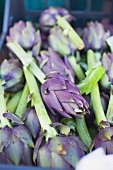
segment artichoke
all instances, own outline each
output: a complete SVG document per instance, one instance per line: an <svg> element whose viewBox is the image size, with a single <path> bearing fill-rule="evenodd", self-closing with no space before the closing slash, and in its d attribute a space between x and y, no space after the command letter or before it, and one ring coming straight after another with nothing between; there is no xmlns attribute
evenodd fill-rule
<svg viewBox="0 0 113 170"><path fill-rule="evenodd" d="M76 163L85 155L85 152L87 152L87 147L81 142L79 138L74 136L64 137L58 137L58 136L54 138L50 140L50 141L39 148L40 139L37 140L34 151L34 157L33 155L34 161L36 161L38 166L42 167L55 168L74 168Z"/></svg>
<svg viewBox="0 0 113 170"><path fill-rule="evenodd" d="M42 12L40 17L39 20L40 26L42 31L47 32L48 32L48 31L52 26L56 25L57 21L56 16L59 15L65 18L68 22L72 21L73 18L66 9L59 7L49 7L49 8Z"/></svg>
<svg viewBox="0 0 113 170"><path fill-rule="evenodd" d="M32 50L33 56L37 56L39 54L41 43L41 38L39 30L36 30L32 23L28 21L27 22L21 21L20 21L16 23L15 22L14 26L9 29L9 34L6 38L7 43L8 42L12 40L14 40L18 43L26 50Z"/></svg>
<svg viewBox="0 0 113 170"><path fill-rule="evenodd" d="M95 137L91 146L91 150L94 146L96 148L94 149L101 147L103 148L106 154L113 154L113 127L106 127L108 128L101 129L97 136Z"/></svg>
<svg viewBox="0 0 113 170"><path fill-rule="evenodd" d="M96 21L97 22L90 22L86 25L88 26L84 28L83 33L83 40L85 43L85 48L86 50L89 49L97 50L104 49L106 46L105 40L110 36L110 32L109 31L105 31L103 25L100 23Z"/></svg>
<svg viewBox="0 0 113 170"><path fill-rule="evenodd" d="M40 125L37 114L34 108L27 108L26 112L24 114L23 119L24 123L27 128L31 133L34 138L36 138L37 137L40 130Z"/></svg>
<svg viewBox="0 0 113 170"><path fill-rule="evenodd" d="M49 78L43 85L42 83L41 89L42 97L44 101L47 106L51 111L51 112L55 114L54 111L54 110L56 111L63 116L66 117L71 118L69 117L74 116L80 118L88 112L88 104L84 98L80 95L80 92L77 86L73 83L66 77L62 75L58 74L52 74L52 73L48 75L47 78Z"/></svg>
<svg viewBox="0 0 113 170"><path fill-rule="evenodd" d="M5 127L0 130L0 137L1 135L0 142L0 151L4 156L3 162L2 162L0 163L4 163L4 161L7 161L7 159L13 163L13 164L17 165L23 163L25 165L32 165L32 149L34 146L31 135L25 127L21 125L18 126L11 129L9 127Z"/></svg>
<svg viewBox="0 0 113 170"><path fill-rule="evenodd" d="M76 47L72 40L67 36L64 35L62 29L58 26L56 26L50 29L50 34L48 38L49 42L49 45L55 50L53 51L59 52L61 55L66 56L64 55L68 56L73 54L77 48Z"/></svg>
<svg viewBox="0 0 113 170"><path fill-rule="evenodd" d="M21 121L19 117L13 114L6 112L6 104L4 96L4 92L1 81L0 82L0 153L3 153L0 162L1 160L1 163L7 162L8 160L17 165L19 164L30 165L32 164L32 150L34 146L34 144L32 140L32 137L28 130L22 125L25 124ZM8 121L11 120L12 124ZM2 159L3 156L3 161ZM17 126L14 126L15 125Z"/></svg>
<svg viewBox="0 0 113 170"><path fill-rule="evenodd" d="M74 71L69 62L66 56L64 59L64 62L60 57L57 53L56 53L50 48L49 47L48 51L41 51L41 56L39 57L37 57L38 63L39 61L40 66L42 69L44 73L48 74L52 72L59 72L59 73L68 77L73 81L74 81Z"/></svg>
<svg viewBox="0 0 113 170"><path fill-rule="evenodd" d="M2 63L0 67L0 75L4 90L6 91L13 92L17 92L19 90L23 87L24 79L23 72L21 64L18 59L11 59L7 60L5 59Z"/></svg>

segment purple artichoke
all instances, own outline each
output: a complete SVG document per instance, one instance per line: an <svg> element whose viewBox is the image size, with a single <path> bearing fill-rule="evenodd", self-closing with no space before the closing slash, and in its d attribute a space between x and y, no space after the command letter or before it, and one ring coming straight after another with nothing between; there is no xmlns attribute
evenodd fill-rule
<svg viewBox="0 0 113 170"><path fill-rule="evenodd" d="M94 145L95 149L101 147L103 148L106 154L113 154L113 127L106 127L108 128L101 129L97 136L94 138L91 148L91 150Z"/></svg>
<svg viewBox="0 0 113 170"><path fill-rule="evenodd" d="M51 28L49 38L48 37L49 41L49 44L54 50L55 51L59 53L64 56L66 55L67 56L72 55L75 51L77 49L75 45L71 39L67 36L64 35L62 29L58 26L54 26L56 27Z"/></svg>
<svg viewBox="0 0 113 170"><path fill-rule="evenodd" d="M9 29L9 34L6 38L7 42L12 41L10 40L14 40L18 43L26 50L32 50L33 54L33 56L37 56L39 54L41 43L41 39L39 30L36 30L34 26L33 26L31 22L27 21L28 22L20 21L16 23L15 22L14 26Z"/></svg>
<svg viewBox="0 0 113 170"><path fill-rule="evenodd" d="M0 152L2 152L3 160L3 164L6 159L7 162L7 159L16 165L21 164L28 165L32 165L32 153L34 145L34 142L32 141L32 137L28 130L23 126L24 122L22 122L20 118L14 114L7 112L6 111L6 104L4 96L4 92L1 81L0 82L0 120ZM11 120L12 124L11 124L9 120ZM2 160L2 159L0 160L1 162Z"/></svg>
<svg viewBox="0 0 113 170"><path fill-rule="evenodd" d="M25 165L32 165L32 149L34 146L32 139L32 138L29 132L24 126L20 125L11 129L7 127L2 128L0 131L0 153L1 151L5 155L2 163L7 159L12 162L12 163L17 165L21 163Z"/></svg>
<svg viewBox="0 0 113 170"><path fill-rule="evenodd" d="M51 112L55 114L54 111L54 110L56 111L63 116L66 117L71 118L69 117L74 116L80 118L89 111L88 110L88 104L84 98L80 95L80 92L77 86L73 83L66 77L62 75L58 74L48 74L50 75L46 78L50 78L42 85L41 89L42 97L44 101L47 106L51 111Z"/></svg>
<svg viewBox="0 0 113 170"><path fill-rule="evenodd" d="M12 92L16 92L22 88L24 83L24 79L23 72L21 64L18 59L10 59L8 60L4 60L1 65L0 68L0 75L4 90L7 91Z"/></svg>
<svg viewBox="0 0 113 170"><path fill-rule="evenodd" d="M68 77L73 81L74 81L74 75L75 77L74 71L67 58L68 57L64 57L64 62L60 57L57 53L56 53L50 48L49 47L48 51L43 51L41 52L41 56L39 57L37 57L38 63L39 61L40 66L42 69L44 73L48 74L52 72L59 72L59 73Z"/></svg>
<svg viewBox="0 0 113 170"><path fill-rule="evenodd" d="M31 108L27 108L26 112L24 114L23 119L24 123L27 128L31 133L34 138L36 138L37 137L40 130L41 129L40 126L39 120L36 112L35 109Z"/></svg>
<svg viewBox="0 0 113 170"><path fill-rule="evenodd" d="M100 23L96 21L97 22L90 22L86 25L88 26L84 28L83 33L83 40L85 43L85 48L86 50L89 49L97 50L104 49L106 46L105 40L110 36L110 32L109 31L105 31L103 25Z"/></svg>
<svg viewBox="0 0 113 170"><path fill-rule="evenodd" d="M85 152L87 152L87 147L82 143L78 137L72 136L68 136L70 137L56 137L52 139L47 143L43 145L43 146L39 148L40 139L37 140L34 151L34 161L36 161L38 166L46 168L48 167L49 168L74 168L76 163L85 155Z"/></svg>
<svg viewBox="0 0 113 170"><path fill-rule="evenodd" d="M39 20L40 26L42 31L47 32L48 32L48 31L52 26L56 25L57 20L56 17L58 15L63 16L61 17L65 17L68 22L72 21L73 18L66 9L59 7L50 7L47 9L43 12L42 12Z"/></svg>

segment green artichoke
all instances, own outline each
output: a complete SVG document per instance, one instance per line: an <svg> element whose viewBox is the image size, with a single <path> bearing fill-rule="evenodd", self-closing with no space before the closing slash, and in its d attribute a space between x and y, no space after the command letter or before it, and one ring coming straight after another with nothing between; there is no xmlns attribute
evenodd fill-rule
<svg viewBox="0 0 113 170"><path fill-rule="evenodd" d="M37 140L34 151L34 155L33 157L36 162L38 166L46 168L65 168L69 169L70 168L74 168L76 164L85 154L86 151L87 153L87 147L81 142L79 138L75 136L63 137L58 137L58 136L52 139L47 143L40 147L39 146L41 141L41 137Z"/></svg>

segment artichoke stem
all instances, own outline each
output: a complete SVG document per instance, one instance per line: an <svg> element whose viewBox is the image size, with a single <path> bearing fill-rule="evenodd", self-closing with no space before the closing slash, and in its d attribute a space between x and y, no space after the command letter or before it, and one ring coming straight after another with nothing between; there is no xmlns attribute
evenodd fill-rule
<svg viewBox="0 0 113 170"><path fill-rule="evenodd" d="M3 117L3 113L7 112L6 111L6 104L4 96L4 92L1 81L0 79L0 128L2 128L6 126L9 126L11 128L12 127L8 119L7 119Z"/></svg>
<svg viewBox="0 0 113 170"><path fill-rule="evenodd" d="M38 118L39 118L40 123L43 130L43 131L46 130L46 141L48 141L48 138L52 138L56 136L57 134L56 130L52 127L50 125L52 122L48 115L48 114L42 100L39 90L36 80L33 74L24 66L24 72L25 76L30 92L30 93L32 96L32 98L33 104L36 110Z"/></svg>
<svg viewBox="0 0 113 170"><path fill-rule="evenodd" d="M93 54L95 54L95 58L97 62L101 62L100 61L102 54L99 52L97 51Z"/></svg>
<svg viewBox="0 0 113 170"><path fill-rule="evenodd" d="M98 84L97 82L91 92L91 101L95 115L97 123L97 125L102 126L100 127L105 127L105 125L102 125L101 122L103 121L107 122L107 119L106 119L104 111L102 105L100 97L99 86L98 88ZM92 50L88 50L87 56L88 68L90 69L95 66L96 62L96 60L94 52Z"/></svg>
<svg viewBox="0 0 113 170"><path fill-rule="evenodd" d="M89 148L92 142L92 140L88 131L86 123L84 117L81 119L76 119L76 128L79 135L79 136L84 144ZM76 58L75 56L69 56L68 59L74 70L77 77L79 81L82 81L85 77L84 73L82 69L78 63L77 65Z"/></svg>
<svg viewBox="0 0 113 170"><path fill-rule="evenodd" d="M101 123L102 121L106 121L107 123L107 120L105 116L104 110L103 110L101 101L100 97L99 86L98 88L98 84L97 82L91 93L91 100L92 104L96 119L98 125L101 126L102 126Z"/></svg>
<svg viewBox="0 0 113 170"><path fill-rule="evenodd" d="M36 62L31 62L29 68L29 69L41 83L42 84L46 81L45 78L46 76L45 75L41 70L35 63Z"/></svg>
<svg viewBox="0 0 113 170"><path fill-rule="evenodd" d="M106 114L106 117L108 121L109 122L113 124L113 93L112 93L112 89L111 89L111 92L110 92L110 100L109 100L108 109L107 109L107 114ZM112 87L111 87L112 88Z"/></svg>
<svg viewBox="0 0 113 170"><path fill-rule="evenodd" d="M19 44L15 41L11 41L7 43L7 45L14 54L16 54L16 55L22 63L24 66L29 66L30 71L33 72L33 73L38 79L41 83L44 83L45 82L44 77L45 79L45 74L40 70L42 69L39 69L35 62L34 58L25 52Z"/></svg>
<svg viewBox="0 0 113 170"><path fill-rule="evenodd" d="M91 50L88 50L87 55L87 57L88 69L92 69L92 66L93 68L96 63L95 53Z"/></svg>
<svg viewBox="0 0 113 170"><path fill-rule="evenodd" d="M87 127L84 117L82 119L78 119L74 120L76 121L76 128L79 135L79 136L84 144L89 148L92 142L92 139L91 138L88 130Z"/></svg>
<svg viewBox="0 0 113 170"><path fill-rule="evenodd" d="M7 103L11 96L11 93L7 92L9 93L6 93L5 102Z"/></svg>
<svg viewBox="0 0 113 170"><path fill-rule="evenodd" d="M83 71L81 67L76 61L76 57L74 56L69 56L68 59L75 72L75 74L79 81L83 81L81 80L85 79L85 76Z"/></svg>
<svg viewBox="0 0 113 170"><path fill-rule="evenodd" d="M8 111L14 113L17 107L20 100L22 94L22 90L18 92L8 101L6 106Z"/></svg>
<svg viewBox="0 0 113 170"><path fill-rule="evenodd" d="M22 118L25 111L27 107L27 98L29 95L30 94L28 84L27 86L27 82L24 87L23 91L21 95L21 97L16 110L15 114L19 116L21 118Z"/></svg>
<svg viewBox="0 0 113 170"><path fill-rule="evenodd" d="M82 50L85 46L84 42L83 41L71 26L65 18L58 15L56 18L57 18L57 23L67 34L74 43L79 50Z"/></svg>

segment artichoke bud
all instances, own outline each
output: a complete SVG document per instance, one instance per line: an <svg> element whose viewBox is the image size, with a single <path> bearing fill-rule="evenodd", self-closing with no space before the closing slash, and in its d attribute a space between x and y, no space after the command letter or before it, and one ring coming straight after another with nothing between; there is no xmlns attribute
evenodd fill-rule
<svg viewBox="0 0 113 170"><path fill-rule="evenodd" d="M0 69L0 75L3 86L5 91L13 92L17 92L18 91L22 88L23 88L24 81L24 77L22 68L21 64L18 59L11 59L7 60L5 59L2 63Z"/></svg>

